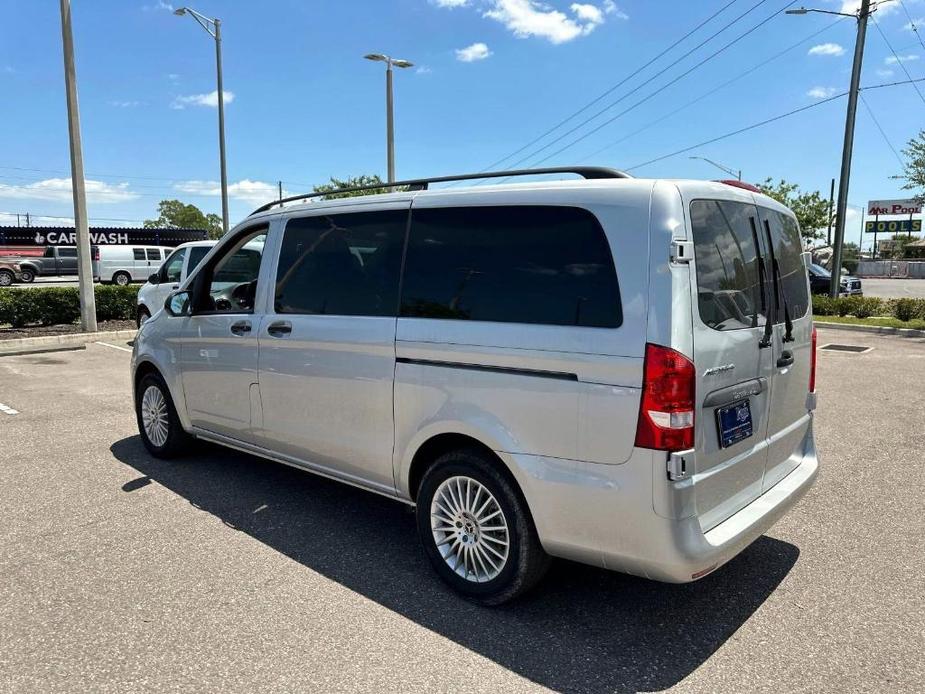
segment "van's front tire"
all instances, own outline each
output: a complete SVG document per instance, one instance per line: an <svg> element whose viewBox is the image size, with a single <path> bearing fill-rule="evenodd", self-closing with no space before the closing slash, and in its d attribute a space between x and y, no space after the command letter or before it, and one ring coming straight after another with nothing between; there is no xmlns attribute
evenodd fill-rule
<svg viewBox="0 0 925 694"><path fill-rule="evenodd" d="M149 373L142 378L136 390L135 399L136 417L139 431L143 444L152 455L159 458L172 458L185 451L190 444L190 437L183 429L167 386L159 374Z"/></svg>
<svg viewBox="0 0 925 694"><path fill-rule="evenodd" d="M532 588L544 575L550 560L541 545L525 502L512 482L497 469L499 462L476 450L459 450L443 454L425 473L417 497L417 522L419 534L428 558L441 578L453 588L474 601L487 605L497 605L513 599Z"/></svg>

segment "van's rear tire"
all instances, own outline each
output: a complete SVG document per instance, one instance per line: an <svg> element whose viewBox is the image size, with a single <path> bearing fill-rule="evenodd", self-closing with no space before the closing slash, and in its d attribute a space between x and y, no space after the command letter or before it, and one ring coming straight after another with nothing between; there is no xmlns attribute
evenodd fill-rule
<svg viewBox="0 0 925 694"><path fill-rule="evenodd" d="M136 318L136 325L139 329L143 323L148 320L151 316L150 311L144 306L140 306L137 311Z"/></svg>
<svg viewBox="0 0 925 694"><path fill-rule="evenodd" d="M119 286L126 286L130 283L132 278L127 272L119 271L114 274L112 280L113 283Z"/></svg>
<svg viewBox="0 0 925 694"><path fill-rule="evenodd" d="M148 451L154 456L160 458L172 458L187 450L192 439L183 429L169 391L162 377L157 373L149 373L142 378L136 389L135 400L136 420L142 441Z"/></svg>
<svg viewBox="0 0 925 694"><path fill-rule="evenodd" d="M35 273L31 269L23 268L21 270L21 281L24 283L32 283L35 278Z"/></svg>
<svg viewBox="0 0 925 694"><path fill-rule="evenodd" d="M551 560L543 549L525 502L513 482L498 470L499 462L481 451L463 449L441 455L424 475L418 492L416 516L419 534L428 558L440 577L456 591L481 604L496 605L506 602L528 591L543 577Z"/></svg>

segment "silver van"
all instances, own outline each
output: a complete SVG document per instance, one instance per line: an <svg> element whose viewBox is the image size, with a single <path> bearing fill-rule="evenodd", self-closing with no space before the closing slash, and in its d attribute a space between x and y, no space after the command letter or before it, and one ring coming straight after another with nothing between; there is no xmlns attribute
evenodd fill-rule
<svg viewBox="0 0 925 694"><path fill-rule="evenodd" d="M170 251L170 247L150 246L100 245L94 255L92 266L94 277L99 277L101 282L110 282L121 286L125 286L132 282L143 281L155 270L160 267L163 260Z"/></svg>
<svg viewBox="0 0 925 694"><path fill-rule="evenodd" d="M415 506L420 539L437 573L457 591L484 604L498 604L527 590L540 579L553 556L669 582L689 582L713 572L759 537L809 489L819 469L813 435L815 337L798 222L789 210L748 186L714 182L635 179L607 168L537 169L530 174L576 173L584 179L431 189L432 183L523 174L495 173L401 182L409 191L261 208L228 233L137 335L131 364L139 434L150 453L162 458L186 452L189 437L208 440L335 479Z"/></svg>

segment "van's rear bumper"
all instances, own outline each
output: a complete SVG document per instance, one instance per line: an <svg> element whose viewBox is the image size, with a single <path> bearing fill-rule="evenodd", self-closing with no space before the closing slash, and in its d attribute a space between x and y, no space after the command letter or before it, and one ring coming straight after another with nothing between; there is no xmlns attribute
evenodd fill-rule
<svg viewBox="0 0 925 694"><path fill-rule="evenodd" d="M550 554L662 581L677 583L690 582L708 574L734 557L765 532L807 492L818 474L819 466L811 423L804 440L801 463L771 488L730 517L704 533L696 515L681 519L666 518L655 512L652 491L654 485L666 484L664 455L641 451L623 465L602 465L518 455L500 454L507 459L525 494L543 546Z"/></svg>

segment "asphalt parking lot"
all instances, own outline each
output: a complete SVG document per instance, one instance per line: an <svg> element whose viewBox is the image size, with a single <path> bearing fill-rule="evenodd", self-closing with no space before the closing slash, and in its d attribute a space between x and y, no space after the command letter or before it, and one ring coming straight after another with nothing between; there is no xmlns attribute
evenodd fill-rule
<svg viewBox="0 0 925 694"><path fill-rule="evenodd" d="M417 544L413 518L401 504L256 458L204 445L189 457L165 463L148 457L135 432L125 346L92 344L84 351L0 358L0 402L19 414L0 411L0 692L111 691L568 691L797 692L920 691L925 680L922 515L925 499L919 466L925 444L925 340L820 330L820 346L832 342L872 346L866 354L819 352L817 438L824 470L821 479L794 511L731 563L696 584L666 585L559 561L536 592L501 609L480 608L460 600L436 579Z"/></svg>

